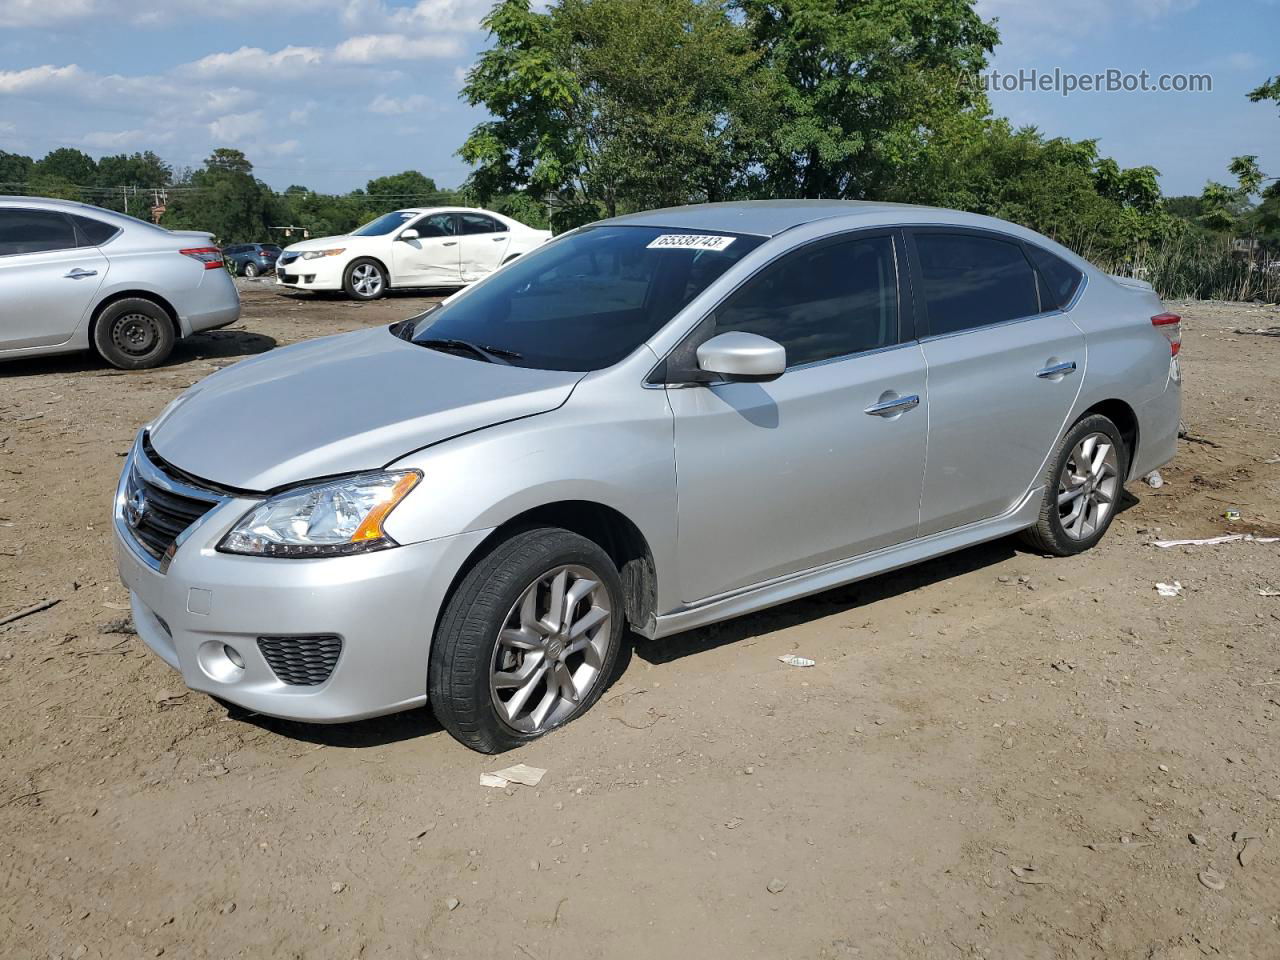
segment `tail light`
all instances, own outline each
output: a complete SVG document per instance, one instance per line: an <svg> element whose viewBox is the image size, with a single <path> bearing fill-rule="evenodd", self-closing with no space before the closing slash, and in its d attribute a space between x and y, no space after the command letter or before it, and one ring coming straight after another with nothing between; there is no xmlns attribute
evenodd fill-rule
<svg viewBox="0 0 1280 960"><path fill-rule="evenodd" d="M179 253L201 262L206 270L222 269L224 265L222 253L218 247L209 247L189 248L178 250Z"/></svg>
<svg viewBox="0 0 1280 960"><path fill-rule="evenodd" d="M1180 326L1182 318L1178 314L1168 313L1162 313L1151 318L1152 325L1161 329L1165 336L1170 341L1171 355L1176 357L1180 352L1181 342L1181 333Z"/></svg>

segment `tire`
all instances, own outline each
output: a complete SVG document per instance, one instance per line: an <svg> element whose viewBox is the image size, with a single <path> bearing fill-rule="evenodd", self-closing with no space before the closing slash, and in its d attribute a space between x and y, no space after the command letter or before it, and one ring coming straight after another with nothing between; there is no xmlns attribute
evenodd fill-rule
<svg viewBox="0 0 1280 960"><path fill-rule="evenodd" d="M162 363L169 357L177 338L174 323L166 310L154 301L141 298L129 298L112 303L101 312L94 325L93 342L98 354L111 365L124 370L150 369Z"/></svg>
<svg viewBox="0 0 1280 960"><path fill-rule="evenodd" d="M256 264L252 262L246 262L242 269L242 275L247 278L256 278L260 272Z"/></svg>
<svg viewBox="0 0 1280 960"><path fill-rule="evenodd" d="M1023 541L1040 552L1058 556L1070 556L1089 550L1102 539L1110 525L1123 492L1130 454L1115 424L1105 416L1094 414L1082 418L1063 437L1049 460L1043 479L1044 494L1037 524L1021 533ZM1092 470L1078 465L1079 460L1089 461Z"/></svg>
<svg viewBox="0 0 1280 960"><path fill-rule="evenodd" d="M427 696L441 725L461 743L481 753L497 753L523 745L580 716L594 704L611 681L623 640L625 618L622 586L616 567L602 548L586 538L561 528L543 527L525 530L496 545L464 575L445 607L430 651ZM581 598L568 610L569 629L548 630L557 579L564 577L559 586L566 598L577 593ZM592 622L574 639L571 629ZM549 697L572 689L578 699L566 696Z"/></svg>
<svg viewBox="0 0 1280 960"><path fill-rule="evenodd" d="M374 300L383 296L387 286L387 278L385 270L377 261L369 258L361 258L353 261L345 270L343 288L347 296L357 300L366 301Z"/></svg>

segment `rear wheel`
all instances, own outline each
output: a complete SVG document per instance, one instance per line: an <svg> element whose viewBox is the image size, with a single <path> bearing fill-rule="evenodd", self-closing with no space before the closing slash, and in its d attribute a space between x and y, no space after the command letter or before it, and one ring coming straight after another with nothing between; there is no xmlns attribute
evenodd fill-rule
<svg viewBox="0 0 1280 960"><path fill-rule="evenodd" d="M169 356L176 341L174 325L166 310L153 301L140 298L129 298L113 303L104 309L95 322L93 338L98 353L111 365L124 370L143 369L157 366Z"/></svg>
<svg viewBox="0 0 1280 960"><path fill-rule="evenodd" d="M354 260L348 267L344 275L344 290L350 297L360 300L373 300L383 296L387 285L386 275L381 265L376 261L367 258Z"/></svg>
<svg viewBox="0 0 1280 960"><path fill-rule="evenodd" d="M246 262L243 268L243 275L247 278L256 278L259 274L259 269L257 265L250 261L251 262Z"/></svg>
<svg viewBox="0 0 1280 960"><path fill-rule="evenodd" d="M460 742L483 753L497 753L533 740L581 715L595 703L608 683L620 652L624 624L622 587L617 570L608 555L595 542L560 528L538 528L519 533L496 547L467 573L446 606L430 654L428 696L438 720Z"/></svg>
<svg viewBox="0 0 1280 960"><path fill-rule="evenodd" d="M1123 491L1123 480L1127 473L1129 453L1115 424L1105 416L1094 414L1081 419L1062 439L1046 471L1040 517L1036 525L1023 533L1023 539L1031 546L1044 552L1061 556L1073 555L1089 549L1099 542L1109 527Z"/></svg>

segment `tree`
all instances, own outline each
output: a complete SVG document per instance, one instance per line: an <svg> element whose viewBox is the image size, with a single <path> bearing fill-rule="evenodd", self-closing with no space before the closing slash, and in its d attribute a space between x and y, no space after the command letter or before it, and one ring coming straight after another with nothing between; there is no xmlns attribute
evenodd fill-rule
<svg viewBox="0 0 1280 960"><path fill-rule="evenodd" d="M191 174L188 181L175 187L162 222L165 226L210 231L221 244L269 240L274 200L270 190L252 176L252 165L241 151L219 147L206 161L204 168Z"/></svg>
<svg viewBox="0 0 1280 960"><path fill-rule="evenodd" d="M65 147L53 150L35 164L35 173L41 175L62 180L79 186L90 185L95 181L98 166L91 157L79 150Z"/></svg>
<svg viewBox="0 0 1280 960"><path fill-rule="evenodd" d="M10 188L15 188L26 183L32 174L34 163L31 157L0 150L0 184Z"/></svg>
<svg viewBox="0 0 1280 960"><path fill-rule="evenodd" d="M974 13L971 0L735 0L772 80L775 114L768 126L767 152L762 159L764 193L775 196L868 198L881 195L928 158L931 142L938 136L964 136L965 116L982 117L989 110L984 92L972 80L987 63L986 57L998 41L997 29Z"/></svg>
<svg viewBox="0 0 1280 960"><path fill-rule="evenodd" d="M1254 103L1270 100L1280 106L1280 75L1270 78L1257 88L1249 93L1249 99Z"/></svg>
<svg viewBox="0 0 1280 960"><path fill-rule="evenodd" d="M462 94L473 105L483 105L495 119L477 125L459 152L475 169L467 188L483 202L494 195L524 193L535 202L549 201L572 222L650 205L722 198L742 179L750 161L744 129L752 96L758 97L759 77L747 33L719 0L564 0L544 14L531 11L528 0L503 0L484 21L495 41L470 71Z"/></svg>
<svg viewBox="0 0 1280 960"><path fill-rule="evenodd" d="M440 192L432 179L413 169L402 173L380 177L369 181L366 186L366 193L371 198L380 197L388 199L392 206L407 206L417 203L425 203L433 201Z"/></svg>

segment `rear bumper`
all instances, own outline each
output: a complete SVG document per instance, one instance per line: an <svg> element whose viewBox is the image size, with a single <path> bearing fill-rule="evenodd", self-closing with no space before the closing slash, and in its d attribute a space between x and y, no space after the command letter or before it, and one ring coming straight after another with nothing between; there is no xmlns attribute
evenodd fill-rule
<svg viewBox="0 0 1280 960"><path fill-rule="evenodd" d="M179 324L184 337L194 333L226 326L237 321L240 317L241 307L238 291L232 278L226 270L205 270L195 289L179 304Z"/></svg>
<svg viewBox="0 0 1280 960"><path fill-rule="evenodd" d="M1164 391L1154 398L1140 405L1136 411L1139 432L1137 452L1129 472L1129 480L1142 477L1171 462L1175 458L1181 419L1181 382L1171 376Z"/></svg>

